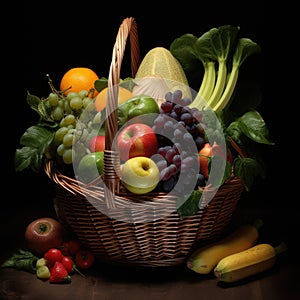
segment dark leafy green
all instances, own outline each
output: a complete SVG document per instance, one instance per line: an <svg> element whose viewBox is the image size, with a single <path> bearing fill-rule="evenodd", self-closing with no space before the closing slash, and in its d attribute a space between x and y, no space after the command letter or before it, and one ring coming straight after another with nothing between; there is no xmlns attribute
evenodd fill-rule
<svg viewBox="0 0 300 300"><path fill-rule="evenodd" d="M194 190L188 198L183 204L181 203L178 204L177 213L182 217L191 216L197 214L198 210L199 211L201 196L202 198L202 192L199 190Z"/></svg>
<svg viewBox="0 0 300 300"><path fill-rule="evenodd" d="M41 170L41 166L43 161L46 150L51 143L55 134L54 131L42 126L38 125L30 126L21 137L20 143L23 147L16 150L15 157L15 168L17 172L19 172L25 169L30 167L34 172L38 172Z"/></svg>
<svg viewBox="0 0 300 300"><path fill-rule="evenodd" d="M216 141L217 143L225 137L229 147L234 155L232 164L227 161L223 179L216 178L216 182L210 178L215 186L222 184L232 175L232 169L235 176L241 178L247 191L252 187L256 177L265 178L265 167L261 150L266 146L274 145L267 126L263 118L257 110L262 101L262 95L259 85L253 79L253 73L248 78L242 75L247 71L240 72L240 66L244 63L245 59L251 55L261 53L261 48L257 43L248 38L241 37L240 26L223 25L217 28L213 28L198 37L190 33L184 34L174 40L170 46L170 51L181 64L192 87L199 87L190 107L196 107L203 111L204 119L207 126L205 134L209 141ZM180 216L194 214L201 196L196 192L179 208ZM203 76L200 84L193 79ZM216 157L216 163L223 164L221 158ZM213 161L209 160L209 168ZM216 121L216 116L222 127ZM236 144L232 150L232 143Z"/></svg>
<svg viewBox="0 0 300 300"><path fill-rule="evenodd" d="M94 84L96 90L99 92L108 87L108 80L106 77L102 77L98 79L97 79ZM134 85L134 80L130 77L128 77L124 79L120 79L120 86L121 86L127 89L132 90L132 89Z"/></svg>
<svg viewBox="0 0 300 300"><path fill-rule="evenodd" d="M246 191L250 191L252 187L254 180L258 175L262 173L261 167L255 159L251 158L245 158L237 157L234 161L234 175L242 179L244 186Z"/></svg>
<svg viewBox="0 0 300 300"><path fill-rule="evenodd" d="M45 101L27 92L27 102L31 109L32 109L38 113L39 117L37 124L30 127L24 132L20 139L20 144L22 147L16 150L15 155L15 170L18 172L22 171L25 169L29 168L36 173L40 172L43 161L44 161L46 150L52 142L54 135L58 125L50 116L50 108L46 106Z"/></svg>
<svg viewBox="0 0 300 300"><path fill-rule="evenodd" d="M237 121L242 132L248 137L256 142L266 144L273 145L274 143L270 140L270 136L269 131L265 123L265 122L261 116L258 111L253 110L247 112L237 119Z"/></svg>
<svg viewBox="0 0 300 300"><path fill-rule="evenodd" d="M198 38L190 34L185 34L175 39L170 46L170 51L181 64L189 79L190 73L195 71L192 65L196 60L201 61L203 67L199 71L199 76L203 75L201 84L197 94L190 105L190 107L196 107L201 110L204 107L211 107L215 112L219 113L228 108L236 87L240 67L246 58L251 55L260 52L260 46L248 38L240 37L240 27L228 25L224 25L217 28L213 28L208 31Z"/></svg>
<svg viewBox="0 0 300 300"><path fill-rule="evenodd" d="M97 79L94 84L95 89L99 92L108 86L108 79L104 77L100 77L102 78Z"/></svg>
<svg viewBox="0 0 300 300"><path fill-rule="evenodd" d="M213 164L215 169L219 170L223 170L224 168L224 172L222 178L221 178L214 176L210 176L209 183L213 185L211 186L218 187L222 185L222 184L232 176L232 166L229 161L226 160L222 157L218 155L215 155L209 159L208 168L210 170L212 164Z"/></svg>
<svg viewBox="0 0 300 300"><path fill-rule="evenodd" d="M35 274L36 272L36 263L38 259L35 255L28 251L22 250L23 249L18 249L13 255L2 263L1 267L4 268L14 268L18 270L22 270Z"/></svg>

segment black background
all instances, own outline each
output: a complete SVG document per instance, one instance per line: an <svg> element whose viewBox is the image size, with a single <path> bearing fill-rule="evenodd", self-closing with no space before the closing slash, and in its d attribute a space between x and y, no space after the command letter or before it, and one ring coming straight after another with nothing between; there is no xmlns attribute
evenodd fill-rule
<svg viewBox="0 0 300 300"><path fill-rule="evenodd" d="M27 91L39 97L46 97L50 91L46 75L49 74L57 88L62 75L69 69L78 66L90 67L100 76L108 77L112 51L118 29L124 18L132 16L137 20L141 52L144 56L152 47L161 46L168 48L174 39L186 33L192 33L198 37L211 28L227 24L240 26L242 35L251 39L259 44L262 50L260 54L245 61L241 69L252 74L261 87L263 100L258 110L266 122L275 145L266 148L264 157L267 169L267 178L256 184L250 193L244 193L239 202L240 211L249 216L262 216L265 222L264 240L274 245L282 241L286 242L290 250L287 255L289 262L284 261L284 266L293 266L287 269L295 271L278 283L287 288L291 287L291 295L297 288L298 257L297 238L300 218L297 195L297 148L295 144L299 139L297 135L297 118L293 118L298 101L297 96L288 99L292 79L291 70L297 57L297 40L288 38L288 34L292 31L284 22L292 20L292 9L286 3L280 3L279 10L272 4L257 0L249 1L182 1L182 3L156 1L146 2L106 2L86 0L80 2L70 1L28 1L19 3L11 2L11 8L2 9L2 16L8 17L2 25L1 40L2 57L1 114L2 125L0 165L2 172L1 187L0 230L2 245L0 253L6 256L13 246L19 246L26 225L33 217L52 215L54 193L52 184L44 173L35 174L30 171L16 173L14 169L14 154L19 145L19 139L26 129L37 121L37 114L29 108L26 101ZM128 56L125 55L121 77L130 76L128 64ZM289 49L285 53L281 49Z"/></svg>
<svg viewBox="0 0 300 300"><path fill-rule="evenodd" d="M14 170L14 150L19 147L19 139L23 132L37 120L37 115L26 104L26 92L42 97L47 96L50 90L45 74L49 74L57 88L62 75L69 69L78 66L90 67L100 76L108 77L112 50L118 29L123 19L132 16L137 20L140 45L142 55L152 48L158 46L168 47L174 39L185 33L192 33L198 37L211 28L227 24L240 26L242 35L258 43L262 49L261 53L243 64L242 68L251 70L261 85L264 100L258 110L266 121L275 145L268 148L266 152L267 176L265 180L259 183L251 193L246 195L244 200L273 209L287 203L284 198L286 193L281 187L285 181L284 176L279 170L282 165L281 149L282 137L279 133L282 125L280 107L273 105L278 93L274 91L274 56L276 56L276 38L278 23L272 20L272 14L262 1L252 1L245 4L241 1L205 1L201 2L185 1L180 4L164 4L164 9L161 2L122 2L122 4L86 0L76 4L72 1L23 2L22 17L14 17L15 26L14 33L9 35L6 50L14 52L10 61L9 76L9 100L4 101L10 106L10 110L4 109L2 116L9 119L9 126L4 126L4 136L2 142L1 166L5 173L2 189L8 191L8 197L3 198L2 212L4 217L20 214L26 208L52 207L53 189L47 177L42 174L33 174L30 170L17 174ZM130 76L125 56L121 77Z"/></svg>

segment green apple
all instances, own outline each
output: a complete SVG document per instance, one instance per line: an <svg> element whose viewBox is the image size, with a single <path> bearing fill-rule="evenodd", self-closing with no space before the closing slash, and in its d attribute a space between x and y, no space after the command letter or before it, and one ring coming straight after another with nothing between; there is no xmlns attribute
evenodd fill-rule
<svg viewBox="0 0 300 300"><path fill-rule="evenodd" d="M94 152L84 155L79 162L77 169L77 178L81 181L85 183L87 183L95 179L101 175L102 175L103 171L104 163L104 151L97 151L99 152Z"/></svg>
<svg viewBox="0 0 300 300"><path fill-rule="evenodd" d="M128 120L135 118L135 123L141 122L143 123L150 124L153 122L154 116L159 113L159 106L155 99L149 96L145 95L139 95L129 99L123 103L118 106L118 124L119 128L125 124Z"/></svg>
<svg viewBox="0 0 300 300"><path fill-rule="evenodd" d="M122 182L126 189L135 194L144 194L149 192L155 189L159 181L160 177L160 173L158 168L155 162L150 158L143 156L137 156L139 157L134 157L127 160L121 167L121 178Z"/></svg>

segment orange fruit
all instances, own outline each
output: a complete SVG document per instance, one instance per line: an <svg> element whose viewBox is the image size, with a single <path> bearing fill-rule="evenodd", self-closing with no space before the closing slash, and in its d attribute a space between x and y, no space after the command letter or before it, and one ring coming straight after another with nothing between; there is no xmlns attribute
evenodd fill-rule
<svg viewBox="0 0 300 300"><path fill-rule="evenodd" d="M107 87L105 88L99 92L95 99L95 104L94 102L95 109L99 112L103 110L106 106L107 96L107 92L108 88ZM133 97L133 93L129 90L120 86L119 85L118 100L118 105Z"/></svg>
<svg viewBox="0 0 300 300"><path fill-rule="evenodd" d="M69 69L63 76L60 83L60 91L65 91L64 93L65 97L69 92L74 92L78 93L79 91L84 90L90 91L94 86L95 81L99 78L97 74L92 69L85 67L76 67ZM93 95L94 97L98 95L98 94L97 90L95 90Z"/></svg>

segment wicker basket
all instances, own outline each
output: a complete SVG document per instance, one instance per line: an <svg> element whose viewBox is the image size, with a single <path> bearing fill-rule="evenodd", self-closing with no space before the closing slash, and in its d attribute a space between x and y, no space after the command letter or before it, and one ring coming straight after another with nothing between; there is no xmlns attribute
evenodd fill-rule
<svg viewBox="0 0 300 300"><path fill-rule="evenodd" d="M73 178L65 175L57 169L52 161L47 162L45 168L46 173L54 183L56 192L55 207L59 218L67 228L74 232L82 243L93 251L98 260L111 263L152 267L161 266L172 266L182 264L191 251L196 245L208 243L219 238L229 223L243 189L243 185L240 179L234 176L220 187L208 204L203 203L196 215L182 218L178 214L175 207L176 199L170 194L155 192L137 196L123 190L118 174L119 168L119 155L117 151L111 149L113 139L117 132L117 121L115 112L117 107L117 89L111 87L118 86L120 78L120 68L126 44L127 37L130 37L131 65L133 78L140 62L137 28L134 18L129 17L123 20L118 32L112 55L112 60L108 80L107 116L105 126L105 141L104 172L103 177L104 185L94 184L87 186L80 184Z"/></svg>

